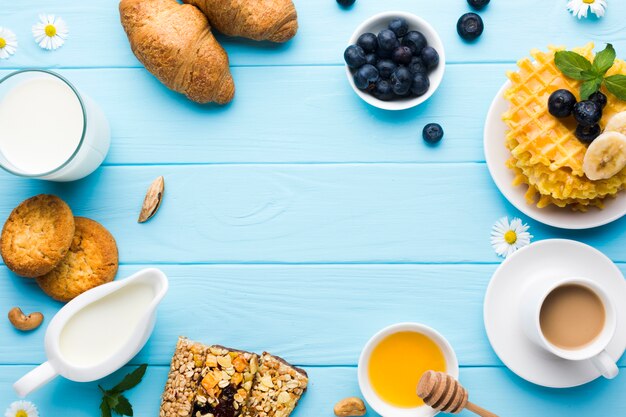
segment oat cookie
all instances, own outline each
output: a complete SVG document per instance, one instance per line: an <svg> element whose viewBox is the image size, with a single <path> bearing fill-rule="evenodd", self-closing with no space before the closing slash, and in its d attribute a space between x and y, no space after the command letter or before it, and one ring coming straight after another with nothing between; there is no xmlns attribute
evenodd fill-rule
<svg viewBox="0 0 626 417"><path fill-rule="evenodd" d="M25 277L34 278L46 274L55 268L66 255L71 244L75 230L75 220L70 208L66 203L56 196L41 194L25 200L12 211L4 225L0 239L0 252L4 261L8 268L17 274Z"/></svg>
<svg viewBox="0 0 626 417"><path fill-rule="evenodd" d="M101 225L93 220L81 217L75 217L75 234L68 253L55 269L43 276L37 278L37 282L44 292L56 300L66 302L90 289L113 280L117 272L118 266L118 253L115 241L111 234Z"/></svg>

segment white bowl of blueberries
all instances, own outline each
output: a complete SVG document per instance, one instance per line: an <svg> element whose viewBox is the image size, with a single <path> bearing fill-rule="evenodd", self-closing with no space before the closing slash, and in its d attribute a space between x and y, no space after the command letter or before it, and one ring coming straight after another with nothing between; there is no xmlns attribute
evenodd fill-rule
<svg viewBox="0 0 626 417"><path fill-rule="evenodd" d="M404 110L417 106L431 97L442 81L445 69L445 55L442 42L434 28L422 18L407 12L392 11L378 14L368 19L358 27L352 36L344 55L347 77L354 91L365 101L371 105L386 110Z"/></svg>

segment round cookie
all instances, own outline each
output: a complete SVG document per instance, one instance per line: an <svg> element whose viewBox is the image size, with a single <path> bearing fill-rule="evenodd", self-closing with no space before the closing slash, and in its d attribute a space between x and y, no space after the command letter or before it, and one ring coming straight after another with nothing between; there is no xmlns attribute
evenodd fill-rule
<svg viewBox="0 0 626 417"><path fill-rule="evenodd" d="M75 224L74 217L68 205L57 196L41 194L25 200L12 211L4 225L0 239L0 253L7 267L17 274L25 277L34 278L45 274L53 270L66 255L71 244L75 230Z"/></svg>
<svg viewBox="0 0 626 417"><path fill-rule="evenodd" d="M55 269L43 276L37 278L37 283L46 294L59 301L66 302L90 289L113 280L117 272L118 266L118 252L114 238L104 227L95 221L81 217L75 217L75 234L68 253Z"/></svg>

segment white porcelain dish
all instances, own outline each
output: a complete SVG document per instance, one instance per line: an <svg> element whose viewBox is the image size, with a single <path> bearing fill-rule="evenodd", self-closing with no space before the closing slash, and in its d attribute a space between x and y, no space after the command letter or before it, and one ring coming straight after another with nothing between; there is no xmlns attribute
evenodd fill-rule
<svg viewBox="0 0 626 417"><path fill-rule="evenodd" d="M361 392L368 404L379 414L384 417L434 417L439 412L428 406L424 406L413 408L403 408L394 406L381 399L374 391L371 385L368 374L368 367L370 356L373 350L383 339L392 334L405 331L420 333L427 336L437 344L443 353L445 358L447 369L447 373L457 379L459 375L459 369L457 357L452 347L446 339L437 331L427 326L417 323L399 323L385 328L380 331L371 338L366 344L361 353L358 364L358 380Z"/></svg>
<svg viewBox="0 0 626 417"><path fill-rule="evenodd" d="M522 185L518 186L513 185L514 173L506 166L506 162L510 157L510 153L505 144L505 137L508 129L501 116L508 108L508 103L504 97L504 92L512 85L507 81L496 95L489 110L485 124L484 133L484 149L486 162L492 178L499 190L512 205L529 217L544 224L564 229L587 229L601 226L614 221L626 215L626 199L621 193L614 199L607 199L603 210L591 209L587 212L577 212L564 208L560 208L553 206L541 208L528 204L525 198L527 187Z"/></svg>
<svg viewBox="0 0 626 417"><path fill-rule="evenodd" d="M577 361L563 359L534 344L524 330L520 305L527 287L537 280L551 280L557 278L571 278L583 276L601 286L607 294L611 297L616 310L616 333L605 350L616 363L626 350L626 282L621 272L610 259L596 249L577 241L558 239L539 241L521 249L510 256L500 265L493 275L487 290L484 302L484 322L488 338L495 352L503 363L513 372L523 379L538 385L554 388L567 388L585 384L601 376L600 372L589 360Z"/></svg>
<svg viewBox="0 0 626 417"><path fill-rule="evenodd" d="M47 361L37 367L25 375L14 384L14 389L20 397L24 397L50 381L59 375L76 382L86 382L98 380L118 370L134 357L145 345L153 331L156 321L156 310L168 290L168 281L166 275L158 269L149 268L140 271L125 279L111 282L94 288L78 296L68 303L54 316L47 328L44 342ZM120 347L112 351L100 361L87 365L70 361L64 356L61 341L64 330L75 316L95 305L102 300L134 285L142 285L151 288L151 298L132 330L128 339L123 339Z"/></svg>
<svg viewBox="0 0 626 417"><path fill-rule="evenodd" d="M357 95L366 102L375 107L386 110L405 110L419 105L431 97L438 88L444 76L446 62L444 46L436 30L425 20L411 13L399 11L391 11L378 14L371 17L361 24L355 31L349 41L348 46L356 43L360 35L369 32L376 34L380 31L387 28L388 24L393 18L400 17L406 19L409 26L409 30L416 30L424 34L428 42L428 45L433 47L439 54L440 60L438 67L429 74L430 83L430 87L427 93L419 97L397 99L392 101L383 101L376 98L370 94L358 89L354 83L352 70L346 65L346 75L351 86Z"/></svg>

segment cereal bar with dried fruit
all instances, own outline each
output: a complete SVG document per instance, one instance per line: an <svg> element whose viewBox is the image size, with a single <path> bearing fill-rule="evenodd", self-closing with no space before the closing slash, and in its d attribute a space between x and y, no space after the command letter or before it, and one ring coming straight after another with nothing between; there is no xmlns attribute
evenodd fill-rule
<svg viewBox="0 0 626 417"><path fill-rule="evenodd" d="M211 346L205 360L193 408L193 417L237 417L241 415L247 401L254 382L254 378L259 366L259 359L258 354L226 348L222 346Z"/></svg>
<svg viewBox="0 0 626 417"><path fill-rule="evenodd" d="M208 351L208 347L202 344L191 341L180 336L171 363L170 370L162 398L159 417L184 417L191 416L192 409L198 386Z"/></svg>
<svg viewBox="0 0 626 417"><path fill-rule="evenodd" d="M261 361L243 417L288 417L295 408L299 400L306 390L308 382L308 377L305 371L291 365L281 358L264 352L262 356Z"/></svg>

